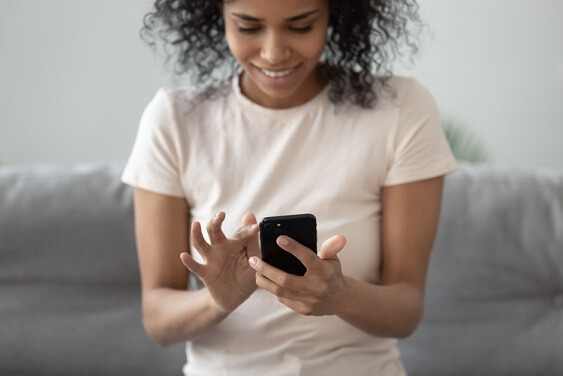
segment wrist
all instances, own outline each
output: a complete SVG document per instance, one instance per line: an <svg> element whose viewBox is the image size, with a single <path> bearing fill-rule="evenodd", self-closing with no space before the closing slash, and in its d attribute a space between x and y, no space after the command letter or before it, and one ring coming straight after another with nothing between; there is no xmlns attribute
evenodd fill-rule
<svg viewBox="0 0 563 376"><path fill-rule="evenodd" d="M231 311L226 311L219 306L215 301L209 292L207 288L205 288L205 299L207 308L208 316L211 322L215 323L219 323L229 315Z"/></svg>
<svg viewBox="0 0 563 376"><path fill-rule="evenodd" d="M353 310L355 305L355 297L357 289L356 289L358 281L350 277L344 276L343 288L338 301L338 305L336 315L341 318L345 317L351 313L351 310Z"/></svg>
<svg viewBox="0 0 563 376"><path fill-rule="evenodd" d="M354 301L356 280L350 277L344 276L343 281L343 285L341 291L337 300L337 304L335 312L336 316L344 316L349 313L350 309L353 307Z"/></svg>

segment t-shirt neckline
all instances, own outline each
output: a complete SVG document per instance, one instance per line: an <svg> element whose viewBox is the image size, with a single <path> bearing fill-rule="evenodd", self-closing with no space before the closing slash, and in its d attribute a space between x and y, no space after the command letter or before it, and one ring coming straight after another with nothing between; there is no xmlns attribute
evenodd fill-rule
<svg viewBox="0 0 563 376"><path fill-rule="evenodd" d="M330 84L325 85L323 89L312 98L300 105L288 108L278 109L265 107L252 101L242 93L240 85L240 78L242 74L242 71L238 71L234 76L232 80L232 90L237 101L246 110L258 114L276 118L281 118L289 116L294 116L306 113L318 107L324 100L328 99L328 92Z"/></svg>

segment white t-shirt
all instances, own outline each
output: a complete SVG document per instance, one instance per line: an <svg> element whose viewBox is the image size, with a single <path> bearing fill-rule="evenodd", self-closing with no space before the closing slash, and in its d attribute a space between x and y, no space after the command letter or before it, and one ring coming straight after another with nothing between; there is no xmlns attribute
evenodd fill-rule
<svg viewBox="0 0 563 376"><path fill-rule="evenodd" d="M456 162L442 131L436 106L430 94L414 79L394 77L390 82L397 96L383 95L373 109L363 109L353 104L333 105L328 98L328 86L307 103L290 109L269 109L257 105L242 94L236 76L226 94L211 100L202 99L186 89L160 90L144 111L134 146L122 178L126 184L163 194L186 198L190 209L191 219L205 224L215 212L225 211L227 215L223 228L228 237L237 230L244 214L250 210L259 217L288 214L311 213L317 217L319 245L331 235L346 235L347 245L339 254L344 274L364 281L378 283L380 276L379 224L381 215L381 191L383 186L400 184L443 175L456 169ZM403 370L395 340L370 336L335 316L310 317L301 315L287 308L268 292L260 289L218 325L186 345L185 375L344 375L403 375ZM195 259L201 261L201 257L192 249Z"/></svg>

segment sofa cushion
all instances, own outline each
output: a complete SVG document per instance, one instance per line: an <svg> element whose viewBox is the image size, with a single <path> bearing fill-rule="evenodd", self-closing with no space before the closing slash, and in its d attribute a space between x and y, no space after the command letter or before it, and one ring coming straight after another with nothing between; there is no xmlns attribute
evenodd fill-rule
<svg viewBox="0 0 563 376"><path fill-rule="evenodd" d="M185 356L181 344L166 350L161 349L149 339L142 326L139 278L134 238L132 190L119 182L123 163L66 166L54 165L12 166L0 168L0 375L180 375Z"/></svg>
<svg viewBox="0 0 563 376"><path fill-rule="evenodd" d="M419 328L412 337L399 343L407 369L412 376L439 375L563 375L563 171L514 169L494 167L465 166L446 178L441 219L429 269L424 318Z"/></svg>

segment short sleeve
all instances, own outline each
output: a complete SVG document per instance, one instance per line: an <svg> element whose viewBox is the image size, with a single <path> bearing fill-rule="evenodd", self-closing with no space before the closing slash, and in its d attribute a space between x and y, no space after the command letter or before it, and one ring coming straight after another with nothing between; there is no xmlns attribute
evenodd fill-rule
<svg viewBox="0 0 563 376"><path fill-rule="evenodd" d="M179 159L180 152L177 126L168 93L164 89L160 89L145 109L142 115L133 148L122 175L122 181L131 186L166 195L178 197L183 197L184 193L181 184L181 175Z"/></svg>
<svg viewBox="0 0 563 376"><path fill-rule="evenodd" d="M383 184L387 186L407 183L443 175L453 172L457 169L457 164L446 138L443 130L435 101L430 93L414 79L405 79L405 83L399 91L398 96L400 108L393 139L389 142L390 154L386 178Z"/></svg>

